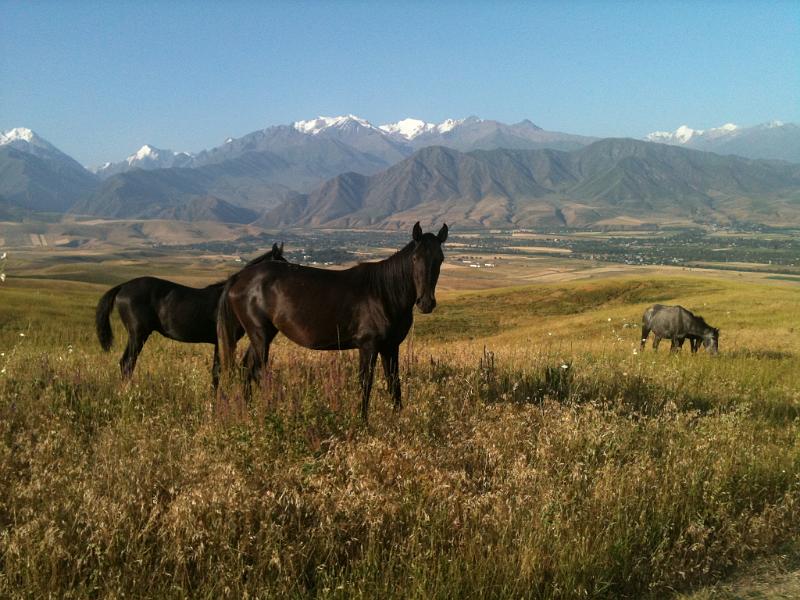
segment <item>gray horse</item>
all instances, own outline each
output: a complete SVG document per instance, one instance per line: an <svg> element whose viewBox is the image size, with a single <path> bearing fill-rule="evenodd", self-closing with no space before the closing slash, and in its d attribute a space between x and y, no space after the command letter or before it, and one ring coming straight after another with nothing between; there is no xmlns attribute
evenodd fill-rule
<svg viewBox="0 0 800 600"><path fill-rule="evenodd" d="M646 310L643 316L643 320L641 340L641 348L644 349L646 340L652 330L654 336L653 347L656 351L662 338L669 338L671 342L671 351L676 352L682 347L685 340L689 338L692 353L696 353L701 343L709 353L714 354L718 352L719 329L712 327L706 323L702 317L695 315L681 306L669 306L656 304Z"/></svg>

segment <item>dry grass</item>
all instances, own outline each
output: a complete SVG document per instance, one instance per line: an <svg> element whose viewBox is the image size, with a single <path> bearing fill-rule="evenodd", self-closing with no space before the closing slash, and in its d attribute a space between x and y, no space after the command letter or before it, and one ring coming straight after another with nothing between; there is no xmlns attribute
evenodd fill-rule
<svg viewBox="0 0 800 600"><path fill-rule="evenodd" d="M574 598L661 597L719 579L737 566L780 549L800 533L800 343L796 340L797 288L780 282L770 287L713 281L621 279L445 296L435 314L417 319L413 339L401 352L405 411L394 416L382 384L375 387L369 428L358 422L353 355L306 352L282 340L276 345L272 373L248 406L233 390L222 403L209 390L210 349L157 340L148 343L132 384L119 383L116 367L121 341L110 356L100 353L89 327L99 288L82 284L15 283L0 290L4 306L0 327L0 533L0 597L221 597ZM637 353L641 310L651 301L675 299L702 312L723 331L721 357Z"/></svg>

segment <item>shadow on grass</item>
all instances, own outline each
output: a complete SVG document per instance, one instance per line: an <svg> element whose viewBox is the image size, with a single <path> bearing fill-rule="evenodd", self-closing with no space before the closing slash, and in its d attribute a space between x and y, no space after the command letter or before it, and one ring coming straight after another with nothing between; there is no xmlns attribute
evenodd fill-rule
<svg viewBox="0 0 800 600"><path fill-rule="evenodd" d="M789 352L774 350L762 350L740 349L736 349L725 353L726 356L732 358L742 358L760 360L784 360L794 357L794 354Z"/></svg>

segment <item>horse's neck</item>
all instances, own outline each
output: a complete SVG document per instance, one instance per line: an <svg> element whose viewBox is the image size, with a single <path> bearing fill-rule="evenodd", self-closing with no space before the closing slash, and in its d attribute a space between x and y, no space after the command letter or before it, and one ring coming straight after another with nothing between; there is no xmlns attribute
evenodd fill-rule
<svg viewBox="0 0 800 600"><path fill-rule="evenodd" d="M702 321L701 321L694 317L691 322L690 329L690 333L700 336L704 336L711 332L712 328Z"/></svg>
<svg viewBox="0 0 800 600"><path fill-rule="evenodd" d="M411 254L404 249L387 259L368 265L371 271L369 275L374 292L380 295L384 305L391 308L392 312L400 314L412 311L416 298L411 263Z"/></svg>

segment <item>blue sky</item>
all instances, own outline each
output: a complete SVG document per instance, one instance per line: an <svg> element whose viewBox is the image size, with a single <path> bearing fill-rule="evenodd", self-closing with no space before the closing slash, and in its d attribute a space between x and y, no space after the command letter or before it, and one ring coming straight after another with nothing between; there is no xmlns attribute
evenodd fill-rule
<svg viewBox="0 0 800 600"><path fill-rule="evenodd" d="M320 115L357 114L377 124L411 116L431 121L474 115L510 122L528 118L546 129L601 136L641 136L655 129L673 129L684 123L700 129L730 122L749 125L774 119L800 122L800 2L391 2L192 3L188 2L29 2L0 0L0 130L28 126L86 165L121 159L144 144L193 152L267 126Z"/></svg>

